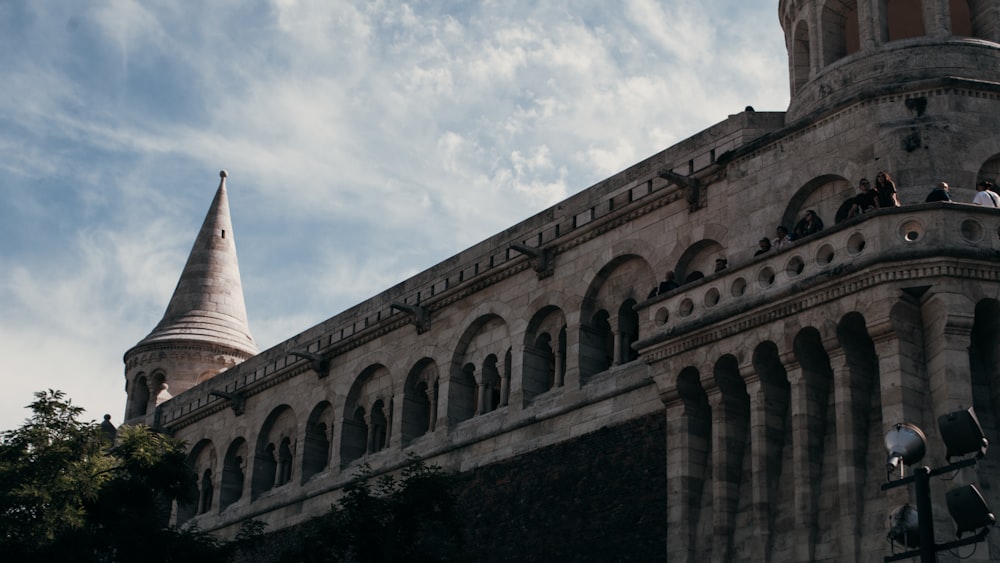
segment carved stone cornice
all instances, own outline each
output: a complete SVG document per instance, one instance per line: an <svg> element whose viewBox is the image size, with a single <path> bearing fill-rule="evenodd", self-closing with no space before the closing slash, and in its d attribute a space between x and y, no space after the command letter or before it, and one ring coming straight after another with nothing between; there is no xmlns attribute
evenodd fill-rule
<svg viewBox="0 0 1000 563"><path fill-rule="evenodd" d="M229 365L235 365L248 359L253 356L244 351L224 345L213 344L195 341L180 341L182 342L145 344L133 348L126 352L124 359L126 372L160 361L168 357L173 360L208 362L219 365L219 358L226 358L222 363Z"/></svg>

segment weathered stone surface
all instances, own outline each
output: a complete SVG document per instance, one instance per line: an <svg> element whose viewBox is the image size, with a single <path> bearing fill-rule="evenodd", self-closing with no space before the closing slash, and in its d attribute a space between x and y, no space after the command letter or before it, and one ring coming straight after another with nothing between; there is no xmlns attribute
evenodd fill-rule
<svg viewBox="0 0 1000 563"><path fill-rule="evenodd" d="M993 2L968 1L969 22L946 11L965 2L922 2L922 32L910 38L914 23L880 11L891 3L781 0L778 9L789 50L793 94L789 112L740 112L336 316L248 359L168 340L163 355L142 349L126 357L130 402L150 406L143 418L188 441L193 465L211 493L196 507L178 507L176 519L230 536L249 517L283 529L325 512L362 462L379 472L398 471L411 453L468 476L461 500L484 560L880 561L886 553L886 514L907 499L906 491L881 492L885 474L881 437L894 422L915 422L937 443L936 416L972 405L992 438L1000 431L1000 272L1000 210L970 206L975 180L1000 172L1000 12ZM874 178L879 169L893 174L903 206L844 219L860 177ZM158 405L137 376L185 369L180 353L204 363L205 381ZM811 208L826 224L818 233L754 257L758 239L795 224ZM990 505L1000 506L999 465L989 457L958 480L980 483ZM940 541L950 532L942 486L933 493ZM955 203L922 203L929 189L948 180ZM1000 538L992 538L971 557L982 562L1000 557ZM676 272L681 288L649 296L667 270ZM323 356L331 362L328 376L294 351ZM543 249L548 268L512 244ZM943 448L930 447L926 464L942 464ZM430 317L418 328L413 310ZM720 256L729 266L713 270Z"/></svg>

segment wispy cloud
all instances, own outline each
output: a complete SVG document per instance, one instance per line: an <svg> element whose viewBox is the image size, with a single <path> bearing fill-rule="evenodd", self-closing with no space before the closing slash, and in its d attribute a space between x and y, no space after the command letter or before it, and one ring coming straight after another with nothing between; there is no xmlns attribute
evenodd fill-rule
<svg viewBox="0 0 1000 563"><path fill-rule="evenodd" d="M566 0L469 3L447 8L435 3L345 0L214 1L195 13L177 2L113 0L81 2L0 2L0 151L0 351L8 389L0 401L0 429L19 423L33 390L59 386L97 417L107 410L119 421L123 407L121 354L153 328L162 313L223 168L229 169L230 197L252 330L262 346L270 346L655 152L753 103L759 109L783 109L788 100L784 44L773 8L733 0L630 0L622 4Z"/></svg>

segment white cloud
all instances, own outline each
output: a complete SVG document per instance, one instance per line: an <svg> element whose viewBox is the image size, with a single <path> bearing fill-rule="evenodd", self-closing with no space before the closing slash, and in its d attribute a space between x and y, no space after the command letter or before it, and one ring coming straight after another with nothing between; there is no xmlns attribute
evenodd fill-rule
<svg viewBox="0 0 1000 563"><path fill-rule="evenodd" d="M121 354L151 330L164 308L218 180L216 171L226 167L251 327L264 346L292 335L607 176L744 108L781 109L787 100L786 61L774 11L732 0L631 0L623 5L575 1L438 4L350 0L218 1L201 6L197 17L175 2L108 0L97 3L14 3L0 20L0 134L0 231L13 241L0 247L0 342L4 374L21 374L1 403L0 428L20 421L32 390L63 386L79 404L121 405Z"/></svg>

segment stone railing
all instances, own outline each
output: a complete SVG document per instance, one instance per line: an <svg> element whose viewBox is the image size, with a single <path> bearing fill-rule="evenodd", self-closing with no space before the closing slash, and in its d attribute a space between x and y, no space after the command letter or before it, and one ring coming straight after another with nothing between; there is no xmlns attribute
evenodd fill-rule
<svg viewBox="0 0 1000 563"><path fill-rule="evenodd" d="M644 333L653 335L638 343L640 348L705 325L774 299L788 292L799 291L809 286L876 263L914 259L927 256L981 257L985 259L1000 259L1000 209L953 203L931 203L882 210L841 223L814 235L773 250L742 264L738 264L640 304L638 308L652 330Z"/></svg>

